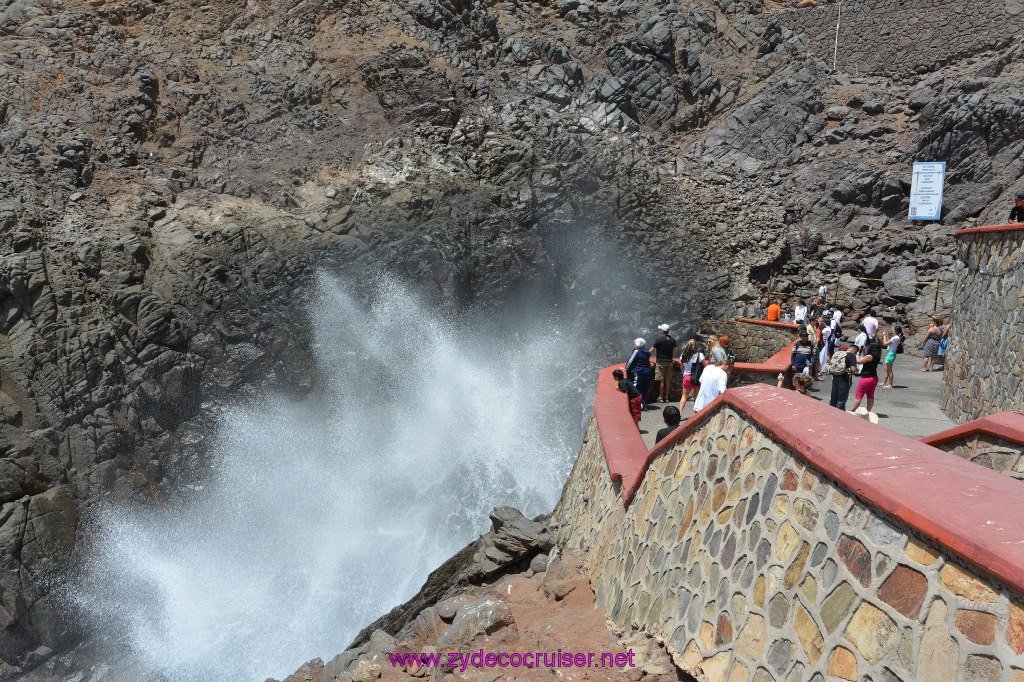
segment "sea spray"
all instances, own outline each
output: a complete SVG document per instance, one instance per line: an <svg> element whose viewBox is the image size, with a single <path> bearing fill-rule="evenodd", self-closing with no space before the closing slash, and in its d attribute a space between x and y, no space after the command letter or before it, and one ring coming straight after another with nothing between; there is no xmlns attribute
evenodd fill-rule
<svg viewBox="0 0 1024 682"><path fill-rule="evenodd" d="M108 679L263 680L269 675L284 677L308 659L338 654L362 627L414 593L430 571L488 526L487 513L495 505L514 505L529 515L551 511L578 446L593 366L587 366L586 341L543 312L511 332L498 319L476 314L456 325L440 318L403 285L382 280L368 306L344 283L322 275L311 313L319 382L312 396L300 402L276 397L227 409L214 436L212 473L199 490L167 509L108 508L98 517L92 554L74 597L98 636L115 642L120 651L104 674Z"/></svg>

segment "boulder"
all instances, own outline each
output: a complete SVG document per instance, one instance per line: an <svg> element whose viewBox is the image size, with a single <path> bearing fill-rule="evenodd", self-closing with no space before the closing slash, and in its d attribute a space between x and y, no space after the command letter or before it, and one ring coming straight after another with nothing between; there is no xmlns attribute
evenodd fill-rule
<svg viewBox="0 0 1024 682"><path fill-rule="evenodd" d="M489 597L485 597L465 605L460 608L452 624L437 641L437 645L440 650L469 650L477 638L486 636L492 641L510 644L518 641L518 632L511 608L505 602Z"/></svg>
<svg viewBox="0 0 1024 682"><path fill-rule="evenodd" d="M895 267L891 269L883 275L884 286L886 293L892 296L899 297L911 297L916 295L917 289L917 285L912 283L918 281L918 273L916 267L908 265Z"/></svg>

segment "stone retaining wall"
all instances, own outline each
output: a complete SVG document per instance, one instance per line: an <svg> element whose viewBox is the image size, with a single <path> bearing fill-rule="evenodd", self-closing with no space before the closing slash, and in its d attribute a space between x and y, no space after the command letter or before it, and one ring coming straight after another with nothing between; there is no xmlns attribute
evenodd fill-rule
<svg viewBox="0 0 1024 682"><path fill-rule="evenodd" d="M1024 480L1024 446L1014 442L986 435L979 435L964 440L942 445L940 449L977 464L1020 480Z"/></svg>
<svg viewBox="0 0 1024 682"><path fill-rule="evenodd" d="M749 363L763 363L795 341L797 328L795 324L781 323L742 318L704 325L713 336L729 335L732 351L738 362Z"/></svg>
<svg viewBox="0 0 1024 682"><path fill-rule="evenodd" d="M922 442L1018 480L1024 480L1024 414L1017 412L1006 412L991 416L985 417L922 439Z"/></svg>
<svg viewBox="0 0 1024 682"><path fill-rule="evenodd" d="M954 422L963 423L986 415L1024 407L1024 306L1020 303L1024 295L1024 230L1019 225L969 229L957 232L958 254L961 266L956 275L953 313L948 344L942 409Z"/></svg>
<svg viewBox="0 0 1024 682"><path fill-rule="evenodd" d="M601 435L612 432L593 423L555 513L560 545L589 549L588 568L601 610L620 627L651 628L661 633L677 661L688 671L704 673L710 682L809 680L1024 680L1024 594L962 561L945 547L883 512L814 467L771 435L783 426L764 426L720 398L700 422L673 434L677 442L655 449L641 478L626 473L623 459L606 458ZM754 387L733 390L753 403L805 400L774 389ZM980 467L961 462L967 489L975 489ZM846 439L857 432L848 428L836 437ZM949 508L953 519L958 517L955 499ZM866 475L887 473L868 466ZM890 446L893 453L914 448Z"/></svg>

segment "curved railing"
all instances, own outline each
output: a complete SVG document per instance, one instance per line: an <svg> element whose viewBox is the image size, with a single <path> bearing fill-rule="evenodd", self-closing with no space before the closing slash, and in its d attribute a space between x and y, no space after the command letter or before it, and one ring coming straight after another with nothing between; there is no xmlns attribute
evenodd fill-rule
<svg viewBox="0 0 1024 682"><path fill-rule="evenodd" d="M1020 482L916 440L878 426L791 391L760 384L730 389L648 451L629 413L624 396L617 391L611 372L616 366L601 369L595 405L595 416L612 480L621 481L622 503L629 506L651 462L700 429L725 404L752 420L765 433L811 467L839 483L874 508L898 520L974 566L1024 593L1024 500Z"/></svg>

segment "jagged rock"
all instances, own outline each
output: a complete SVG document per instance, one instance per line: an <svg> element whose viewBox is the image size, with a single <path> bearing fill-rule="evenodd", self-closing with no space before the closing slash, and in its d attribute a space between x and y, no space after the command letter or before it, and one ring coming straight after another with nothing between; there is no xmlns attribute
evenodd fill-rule
<svg viewBox="0 0 1024 682"><path fill-rule="evenodd" d="M904 297L916 296L916 286L913 282L917 281L919 277L916 267L907 265L909 266L898 266L891 269L883 275L884 285L884 289L890 296Z"/></svg>
<svg viewBox="0 0 1024 682"><path fill-rule="evenodd" d="M461 600L443 603L460 588L466 585L483 583L516 565L552 548L554 541L553 535L543 523L527 519L517 509L510 507L498 507L491 512L492 530L464 548L432 573L418 594L365 628L358 635L350 647L359 647L368 642L372 633L381 630L404 639L414 636L412 623L423 610L441 602L442 608L446 613Z"/></svg>
<svg viewBox="0 0 1024 682"><path fill-rule="evenodd" d="M461 594L441 601L436 605L436 614L445 622L450 623L454 618L459 608L474 599L470 596L465 594Z"/></svg>
<svg viewBox="0 0 1024 682"><path fill-rule="evenodd" d="M866 277L879 278L887 272L891 266L889 262L882 256L876 256L869 259L864 265L864 273Z"/></svg>
<svg viewBox="0 0 1024 682"><path fill-rule="evenodd" d="M1020 43L1007 31L1019 14L1016 0L977 13L945 0L934 7L865 5L843 21L836 69L818 47L834 40L834 25L809 12L762 12L759 3L733 0L671 5L560 0L550 13L544 4L419 0L390 4L282 0L242 12L237 3L211 0L198 12L181 3L14 3L5 13L17 49L0 66L0 355L3 389L0 404L0 555L0 612L16 663L44 646L59 651L78 634L61 628L46 580L23 564L65 569L79 547L78 520L99 498L171 500L184 481L206 472L205 432L221 404L267 391L303 397L315 390L309 327L301 314L316 272L395 272L424 287L431 305L452 313L507 304L508 293L529 288L557 292L567 325L600 319L601 352L610 357L645 324L643 298L654 282L677 319L721 318L753 305L773 272L782 290L802 293L819 270L857 274L884 269L875 256L929 278L954 263L954 244L904 237L920 229L904 221L912 158L948 161L943 230L1005 220L1024 149ZM511 534L476 545L437 575L413 614L447 595L452 582L484 581L549 550ZM909 57L894 36L912 23L931 34ZM627 268L608 286L607 251L626 255ZM59 508L52 521L28 517L44 506ZM838 254L847 233L859 240L853 252Z"/></svg>
<svg viewBox="0 0 1024 682"><path fill-rule="evenodd" d="M437 641L438 648L444 650L468 650L475 639L481 636L486 636L493 640L510 644L515 643L518 639L518 632L512 612L508 605L502 601L486 597L460 607L453 623Z"/></svg>

